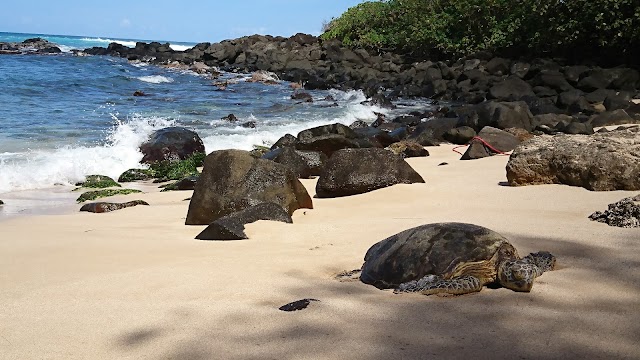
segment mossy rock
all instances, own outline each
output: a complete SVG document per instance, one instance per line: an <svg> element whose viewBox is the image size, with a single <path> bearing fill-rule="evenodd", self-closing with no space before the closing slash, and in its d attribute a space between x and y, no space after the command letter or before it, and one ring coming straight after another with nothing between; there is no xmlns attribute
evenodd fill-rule
<svg viewBox="0 0 640 360"><path fill-rule="evenodd" d="M154 178L154 172L149 169L129 169L120 175L118 179L119 182L127 182L140 181L149 180Z"/></svg>
<svg viewBox="0 0 640 360"><path fill-rule="evenodd" d="M102 188L117 187L121 187L121 185L111 178L107 176L101 175L88 175L85 181L83 182L76 183L76 186L80 186L86 188Z"/></svg>
<svg viewBox="0 0 640 360"><path fill-rule="evenodd" d="M113 196L118 195L125 195L135 193L141 193L141 190L131 189L104 189L100 190L89 191L84 193L78 197L76 201L79 203L100 198Z"/></svg>
<svg viewBox="0 0 640 360"><path fill-rule="evenodd" d="M153 177L159 182L174 180L180 180L187 177L199 175L197 168L203 164L206 153L196 153L185 160L179 161L162 161L151 164L150 169L153 173Z"/></svg>

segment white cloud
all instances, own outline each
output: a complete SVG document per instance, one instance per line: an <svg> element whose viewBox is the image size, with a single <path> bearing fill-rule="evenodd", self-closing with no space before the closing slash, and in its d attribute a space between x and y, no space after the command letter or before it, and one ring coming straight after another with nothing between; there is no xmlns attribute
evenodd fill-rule
<svg viewBox="0 0 640 360"><path fill-rule="evenodd" d="M127 18L125 18L121 20L120 25L122 27L130 27L131 25L131 21Z"/></svg>

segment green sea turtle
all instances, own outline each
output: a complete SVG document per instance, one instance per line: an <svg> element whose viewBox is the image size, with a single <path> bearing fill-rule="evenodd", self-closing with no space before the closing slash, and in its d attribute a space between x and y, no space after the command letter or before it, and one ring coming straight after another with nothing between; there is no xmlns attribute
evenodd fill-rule
<svg viewBox="0 0 640 360"><path fill-rule="evenodd" d="M521 259L514 247L503 236L489 229L476 225L460 223L438 223L419 226L394 235L372 246L365 255L365 260L360 277L361 281L382 289L394 288L396 292L419 292L426 295L437 294L449 294L458 295L480 291L484 285L494 283L516 291L529 292L536 277L554 268L556 260L554 256L544 251L532 253Z"/></svg>

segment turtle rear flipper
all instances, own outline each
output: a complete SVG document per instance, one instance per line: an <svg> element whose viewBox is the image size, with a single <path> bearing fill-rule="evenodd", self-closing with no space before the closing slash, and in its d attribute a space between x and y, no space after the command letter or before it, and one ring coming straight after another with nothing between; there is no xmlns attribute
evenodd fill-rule
<svg viewBox="0 0 640 360"><path fill-rule="evenodd" d="M443 294L456 295L461 295L480 291L483 287L483 283L479 278L470 275L466 275L449 279L444 279L441 277L433 275L428 275L419 280L408 282L400 285L398 289L394 292L418 292L425 295Z"/></svg>

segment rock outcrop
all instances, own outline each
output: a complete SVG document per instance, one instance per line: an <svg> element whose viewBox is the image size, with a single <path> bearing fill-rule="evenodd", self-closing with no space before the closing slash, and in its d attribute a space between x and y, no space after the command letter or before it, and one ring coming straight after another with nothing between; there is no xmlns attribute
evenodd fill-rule
<svg viewBox="0 0 640 360"><path fill-rule="evenodd" d="M383 149L372 148L368 149L346 149L337 151L324 166L316 186L316 196L322 198L326 198L355 195L398 184L424 183L424 179L401 157Z"/></svg>
<svg viewBox="0 0 640 360"><path fill-rule="evenodd" d="M523 143L515 149L510 158L506 168L508 182L512 185L559 184L584 187L589 190L599 191L614 190L640 190L640 133L637 128L590 135L558 135L554 136L542 135Z"/></svg>
<svg viewBox="0 0 640 360"><path fill-rule="evenodd" d="M244 225L260 220L268 220L289 223L293 222L290 215L278 204L268 202L256 205L237 212L232 213L215 220L206 228L202 232L196 236L196 239L203 240L239 240L248 238L244 231Z"/></svg>
<svg viewBox="0 0 640 360"><path fill-rule="evenodd" d="M226 215L263 203L272 202L278 204L291 215L298 208L313 208L312 201L306 190L289 167L268 160L254 158L247 151L235 150L222 150L213 152L206 157L203 171L197 183L189 205L186 221L186 225L206 225Z"/></svg>

